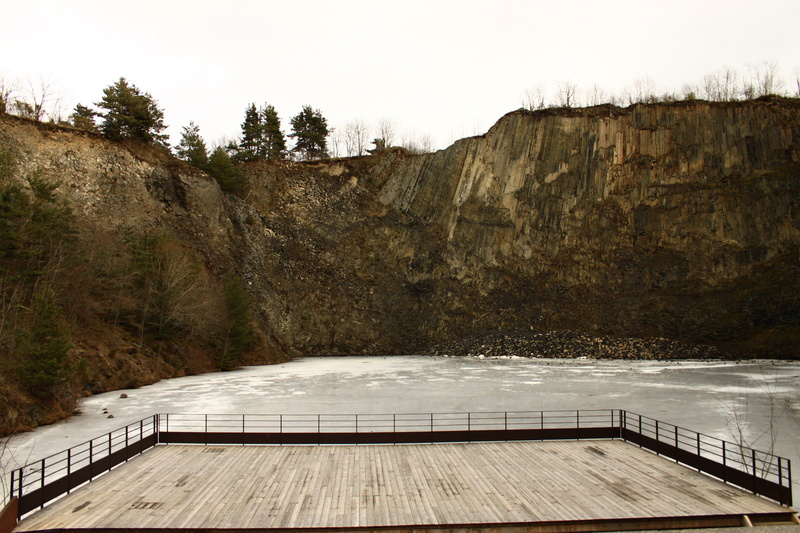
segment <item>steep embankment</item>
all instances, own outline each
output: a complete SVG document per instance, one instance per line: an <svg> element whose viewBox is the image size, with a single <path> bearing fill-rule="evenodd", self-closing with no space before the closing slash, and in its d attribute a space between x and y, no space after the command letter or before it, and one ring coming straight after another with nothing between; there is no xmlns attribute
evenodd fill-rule
<svg viewBox="0 0 800 533"><path fill-rule="evenodd" d="M231 313L228 304L228 281L240 279L241 231L236 222L253 211L240 201L222 194L214 179L152 147L110 142L102 136L0 115L0 371L0 435L56 420L71 413L77 396L150 383L162 378L214 370L232 364ZM255 363L286 360L286 352L277 345L262 322L255 321L257 341L239 361ZM46 192L55 186L53 200Z"/></svg>

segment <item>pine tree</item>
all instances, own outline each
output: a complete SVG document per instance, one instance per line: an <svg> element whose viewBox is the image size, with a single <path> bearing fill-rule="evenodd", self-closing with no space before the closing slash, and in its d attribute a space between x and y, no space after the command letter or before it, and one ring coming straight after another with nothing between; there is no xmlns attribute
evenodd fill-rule
<svg viewBox="0 0 800 533"><path fill-rule="evenodd" d="M242 137L239 145L239 149L236 155L236 159L240 161L253 161L264 157L262 140L263 134L263 130L260 115L254 103L252 103L246 108L245 119L241 126L242 130Z"/></svg>
<svg viewBox="0 0 800 533"><path fill-rule="evenodd" d="M80 104L77 104L70 118L71 124L75 127L86 131L97 132L99 131L96 124L95 120L98 115L97 112L87 107Z"/></svg>
<svg viewBox="0 0 800 533"><path fill-rule="evenodd" d="M319 159L327 156L327 138L329 131L327 125L327 121L322 115L320 110L313 110L310 105L305 105L300 113L291 119L293 132L289 135L295 139L295 147L291 150L300 155L301 158L307 160Z"/></svg>
<svg viewBox="0 0 800 533"><path fill-rule="evenodd" d="M182 135L180 143L176 147L176 153L178 157L201 169L205 169L208 163L208 154L205 142L199 132L199 127L191 121L188 126L183 127Z"/></svg>
<svg viewBox="0 0 800 533"><path fill-rule="evenodd" d="M251 320L251 301L244 284L237 276L227 282L225 288L225 300L227 311L227 331L222 349L216 361L220 370L230 370L238 366L241 362L242 356L250 349L257 339Z"/></svg>
<svg viewBox="0 0 800 533"><path fill-rule="evenodd" d="M208 173L213 176L223 191L241 195L247 191L248 185L247 178L240 171L232 159L223 147L218 147L210 154L207 169Z"/></svg>
<svg viewBox="0 0 800 533"><path fill-rule="evenodd" d="M166 128L163 122L163 112L150 94L141 92L135 85L129 84L125 78L120 78L116 83L104 89L104 95L101 101L94 105L107 111L102 115L101 131L110 138L115 139L131 138L150 143L154 142L166 146L167 136L162 133Z"/></svg>
<svg viewBox="0 0 800 533"><path fill-rule="evenodd" d="M281 130L280 121L276 109L271 105L265 105L261 110L262 128L265 153L266 158L273 160L283 159L286 154L286 143L284 135Z"/></svg>

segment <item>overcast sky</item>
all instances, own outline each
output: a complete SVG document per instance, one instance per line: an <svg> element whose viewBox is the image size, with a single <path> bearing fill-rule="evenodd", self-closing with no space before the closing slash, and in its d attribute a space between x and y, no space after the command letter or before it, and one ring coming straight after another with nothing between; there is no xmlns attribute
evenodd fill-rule
<svg viewBox="0 0 800 533"><path fill-rule="evenodd" d="M648 75L660 91L679 90L683 82L699 83L704 75L727 66L743 72L751 65L774 60L788 82L800 65L799 0L594 0L590 1L456 0L363 0L209 1L9 0L0 9L0 76L22 80L48 80L61 94L68 114L76 103L90 104L101 99L102 89L122 77L153 96L163 108L172 143L179 141L181 128L194 120L209 144L222 137L238 137L248 102L274 104L288 134L290 120L306 103L321 110L331 126L341 128L356 118L374 126L381 117L395 121L400 136L430 135L439 149L459 138L485 132L500 116L521 106L526 90L538 84L551 89L559 82L569 80L588 90L594 83L610 92L619 92Z"/></svg>

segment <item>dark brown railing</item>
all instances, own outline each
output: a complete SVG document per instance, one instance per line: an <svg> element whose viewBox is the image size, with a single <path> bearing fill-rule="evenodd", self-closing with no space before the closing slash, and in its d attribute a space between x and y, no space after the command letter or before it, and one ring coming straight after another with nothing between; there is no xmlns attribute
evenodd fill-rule
<svg viewBox="0 0 800 533"><path fill-rule="evenodd" d="M5 494L4 507L13 496L20 517L156 445L181 444L275 445L292 444L378 444L542 440L622 439L785 505L792 506L791 473L790 460L623 410L561 411L400 414L228 415L224 414L210 415L158 414L10 472L10 494Z"/></svg>

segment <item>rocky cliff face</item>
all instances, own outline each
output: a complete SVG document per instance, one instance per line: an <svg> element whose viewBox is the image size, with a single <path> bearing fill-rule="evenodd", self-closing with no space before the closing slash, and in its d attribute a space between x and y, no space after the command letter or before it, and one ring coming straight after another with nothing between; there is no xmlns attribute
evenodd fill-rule
<svg viewBox="0 0 800 533"><path fill-rule="evenodd" d="M800 125L797 101L763 100L736 104L683 103L670 105L638 105L623 109L607 106L571 112L514 112L502 118L485 136L458 141L449 149L407 161L373 175L381 201L436 231L443 251L440 259L416 270L415 275L436 285L443 280L456 281L476 297L464 311L474 316L477 327L569 327L587 331L629 335L662 335L718 344L733 351L769 355L798 353L791 343L798 330L798 195L800 180ZM456 306L461 298L438 296ZM448 329L447 320L439 320L439 328Z"/></svg>
<svg viewBox="0 0 800 533"><path fill-rule="evenodd" d="M796 100L768 99L731 104L687 103L509 113L483 136L461 140L445 150L416 157L396 148L379 156L312 163L255 163L247 167L252 189L244 201L223 195L209 177L171 159L74 132L11 120L0 122L0 139L24 156L26 168L63 182L61 189L84 219L109 228L121 222L141 228L165 228L198 254L218 279L234 271L247 282L271 356L415 353L450 340L488 331L574 330L594 335L660 336L692 343L707 343L738 355L798 357L800 334L800 103Z"/></svg>
<svg viewBox="0 0 800 533"><path fill-rule="evenodd" d="M304 353L403 353L476 332L512 329L572 329L597 334L668 337L696 343L709 343L740 355L795 357L800 314L798 197L800 178L800 108L795 100L764 100L734 104L688 103L509 113L484 136L460 140L446 150L416 157L396 151L365 160L257 169L256 205L271 233L258 244L269 248L249 270L264 299L264 311L286 343Z"/></svg>

